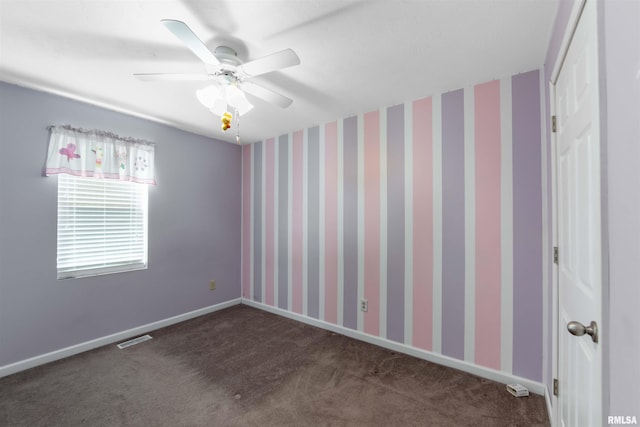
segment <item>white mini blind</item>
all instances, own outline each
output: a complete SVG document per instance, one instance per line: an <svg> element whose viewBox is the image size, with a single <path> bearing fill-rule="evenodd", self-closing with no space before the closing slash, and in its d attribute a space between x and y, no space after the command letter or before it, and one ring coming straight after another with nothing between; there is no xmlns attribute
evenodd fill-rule
<svg viewBox="0 0 640 427"><path fill-rule="evenodd" d="M126 181L78 177L61 173L58 177L57 269L58 279L88 276L147 268L147 185Z"/></svg>

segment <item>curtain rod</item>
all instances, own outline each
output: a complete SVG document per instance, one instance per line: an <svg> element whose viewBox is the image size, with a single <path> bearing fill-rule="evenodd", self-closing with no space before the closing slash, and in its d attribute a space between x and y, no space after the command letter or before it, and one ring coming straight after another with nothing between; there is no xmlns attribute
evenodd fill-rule
<svg viewBox="0 0 640 427"><path fill-rule="evenodd" d="M140 144L144 145L155 146L155 143L146 140L130 137L125 137L121 136L109 131L98 130L94 129L90 129L76 128L69 125L51 125L47 127L47 130L51 131L59 129L63 129L77 133L107 137L119 140L125 142Z"/></svg>

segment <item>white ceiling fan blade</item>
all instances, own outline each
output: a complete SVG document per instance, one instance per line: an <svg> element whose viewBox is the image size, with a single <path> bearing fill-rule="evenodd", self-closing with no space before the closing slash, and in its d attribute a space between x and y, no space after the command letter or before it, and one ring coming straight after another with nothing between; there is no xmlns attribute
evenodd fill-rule
<svg viewBox="0 0 640 427"><path fill-rule="evenodd" d="M242 82L241 89L250 94L282 108L286 108L292 104L293 100L287 97L272 91L254 83L248 82Z"/></svg>
<svg viewBox="0 0 640 427"><path fill-rule="evenodd" d="M204 81L210 78L207 74L201 73L194 73L190 74L180 73L175 74L167 73L137 73L133 75L138 79L144 81Z"/></svg>
<svg viewBox="0 0 640 427"><path fill-rule="evenodd" d="M277 70L300 64L300 60L296 53L291 49L287 49L280 51L252 61L244 64L239 67L240 71L245 75L251 77L271 72Z"/></svg>
<svg viewBox="0 0 640 427"><path fill-rule="evenodd" d="M206 46L192 31L184 22L175 20L164 19L160 22L180 40L197 56L206 64L213 65L218 65L221 63Z"/></svg>

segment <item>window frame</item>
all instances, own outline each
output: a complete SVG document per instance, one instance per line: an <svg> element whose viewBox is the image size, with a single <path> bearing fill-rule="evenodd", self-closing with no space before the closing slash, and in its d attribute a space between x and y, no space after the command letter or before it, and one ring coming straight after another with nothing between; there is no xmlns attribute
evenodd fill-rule
<svg viewBox="0 0 640 427"><path fill-rule="evenodd" d="M148 269L148 185L134 182L59 174L58 179L56 241L56 272L58 280L87 277ZM93 233L90 239L75 239L83 227ZM89 248L97 252L94 258L89 257L81 252ZM73 201L65 204L63 199L73 191ZM116 238L117 244L107 244L109 235ZM104 225L102 235L99 230L101 214ZM131 257L126 259L127 246ZM87 191L102 192L93 195ZM92 203L96 212L90 212ZM119 256L123 256L122 261L118 260ZM127 208L129 217L127 222ZM134 234L127 234L128 230Z"/></svg>

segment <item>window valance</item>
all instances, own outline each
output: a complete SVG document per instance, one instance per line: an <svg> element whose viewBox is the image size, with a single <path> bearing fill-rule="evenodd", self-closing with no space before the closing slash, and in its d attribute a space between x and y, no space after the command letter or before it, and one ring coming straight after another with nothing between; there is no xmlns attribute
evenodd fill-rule
<svg viewBox="0 0 640 427"><path fill-rule="evenodd" d="M50 175L63 173L78 176L120 180L155 185L154 160L155 144L147 141L119 136L109 132L94 130L85 130L66 125L47 127L51 132L48 151L45 174Z"/></svg>

